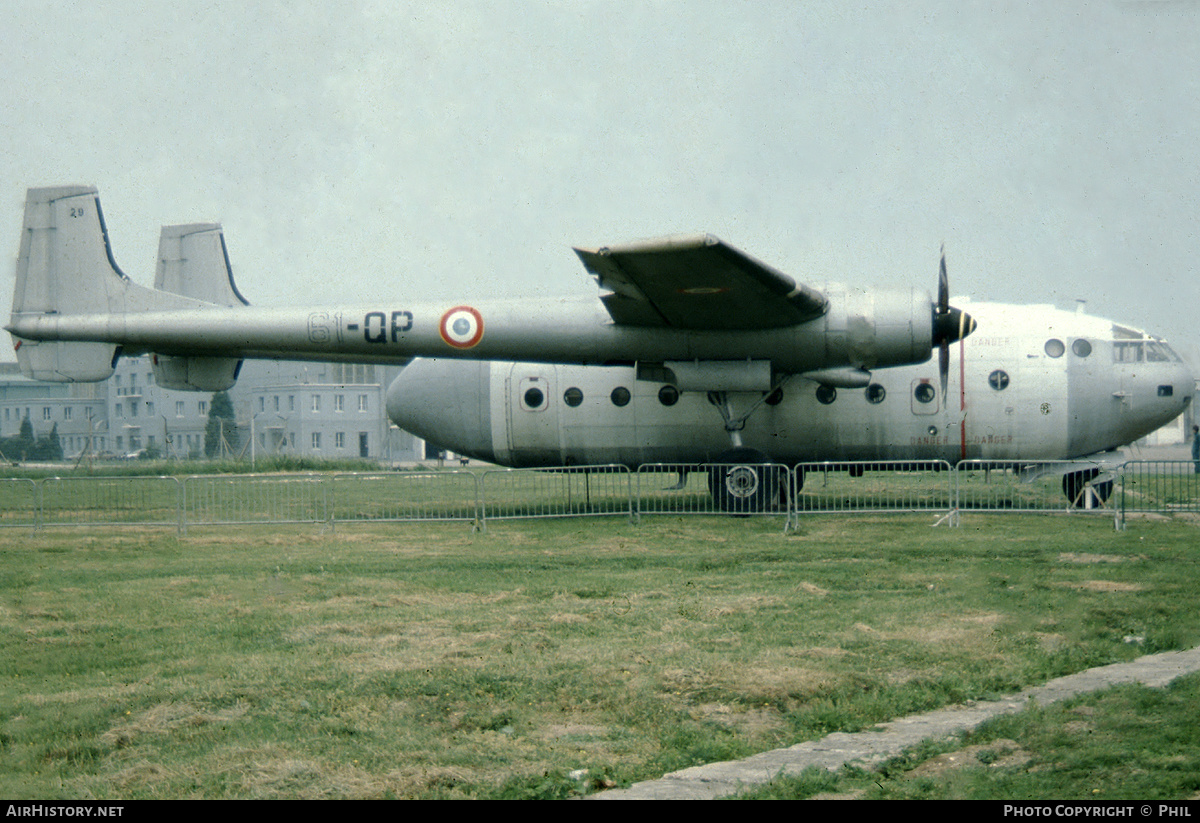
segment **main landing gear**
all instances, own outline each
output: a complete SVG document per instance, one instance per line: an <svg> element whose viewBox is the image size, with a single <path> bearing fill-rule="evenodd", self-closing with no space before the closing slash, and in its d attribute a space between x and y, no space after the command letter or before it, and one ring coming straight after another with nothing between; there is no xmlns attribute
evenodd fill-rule
<svg viewBox="0 0 1200 823"><path fill-rule="evenodd" d="M1110 479L1099 482L1094 482L1100 473L1100 469L1094 468L1068 473L1062 476L1062 484L1063 490L1072 508L1099 508L1110 498L1113 488L1113 481Z"/></svg>
<svg viewBox="0 0 1200 823"><path fill-rule="evenodd" d="M777 404L782 397L782 386L763 396L746 414L734 418L726 392L709 392L708 399L720 412L730 437L732 448L720 454L709 470L709 491L719 510L733 514L751 514L770 510L778 499L786 503L790 485L785 467L771 464L769 456L763 452L743 446L741 432L748 417L764 403Z"/></svg>

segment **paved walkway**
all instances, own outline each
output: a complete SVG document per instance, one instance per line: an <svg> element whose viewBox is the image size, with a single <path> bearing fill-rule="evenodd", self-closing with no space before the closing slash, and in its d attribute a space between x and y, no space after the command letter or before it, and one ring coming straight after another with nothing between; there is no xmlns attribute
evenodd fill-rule
<svg viewBox="0 0 1200 823"><path fill-rule="evenodd" d="M589 799L608 800L637 799L716 799L756 784L765 783L782 774L796 774L813 765L834 770L851 761L865 766L879 763L926 739L951 736L974 728L994 716L1022 711L1032 699L1044 705L1117 684L1137 682L1153 687L1164 686L1180 676L1200 670L1200 647L1191 650L1148 655L1134 661L1095 668L1057 679L1003 699L943 709L882 724L873 730L851 734L835 733L821 739L763 753L739 760L692 767L664 775L662 778L592 795Z"/></svg>

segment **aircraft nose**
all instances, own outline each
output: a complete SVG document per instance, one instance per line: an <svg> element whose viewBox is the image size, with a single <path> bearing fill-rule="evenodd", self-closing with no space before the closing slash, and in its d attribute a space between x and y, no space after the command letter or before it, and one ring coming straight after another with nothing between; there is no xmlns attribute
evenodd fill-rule
<svg viewBox="0 0 1200 823"><path fill-rule="evenodd" d="M489 361L416 359L409 363L392 383L387 392L387 415L396 425L438 447L489 462L495 461L492 439L490 407L490 365Z"/></svg>

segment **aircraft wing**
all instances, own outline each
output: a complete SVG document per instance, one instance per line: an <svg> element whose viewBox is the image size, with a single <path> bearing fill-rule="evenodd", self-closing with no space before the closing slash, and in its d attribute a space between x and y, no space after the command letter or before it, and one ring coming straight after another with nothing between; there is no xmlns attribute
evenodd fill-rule
<svg viewBox="0 0 1200 823"><path fill-rule="evenodd" d="M589 249L574 249L588 271L597 276L599 286L610 291L600 298L617 325L703 330L757 330L783 327L806 322L824 314L829 303L824 295L711 235L688 235Z"/></svg>

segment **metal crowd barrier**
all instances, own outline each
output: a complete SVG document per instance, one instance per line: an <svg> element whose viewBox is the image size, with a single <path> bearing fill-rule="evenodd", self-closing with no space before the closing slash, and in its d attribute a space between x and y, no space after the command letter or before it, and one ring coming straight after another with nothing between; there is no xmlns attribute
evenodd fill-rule
<svg viewBox="0 0 1200 823"><path fill-rule="evenodd" d="M41 485L30 478L0 478L0 527L23 527L36 529L40 521L40 497Z"/></svg>
<svg viewBox="0 0 1200 823"><path fill-rule="evenodd" d="M426 520L479 522L481 515L480 484L478 474L469 471L453 470L449 471L397 472L370 474L335 474L330 481L330 522L398 522Z"/></svg>
<svg viewBox="0 0 1200 823"><path fill-rule="evenodd" d="M178 478L171 476L114 476L110 477L50 477L40 481L40 507L37 526L77 526L97 524L114 525L148 525L181 527L181 485Z"/></svg>
<svg viewBox="0 0 1200 823"><path fill-rule="evenodd" d="M325 522L329 520L328 485L327 476L315 474L283 474L279 475L192 475L184 480L183 516L184 530L189 525L223 525L265 523L302 523Z"/></svg>
<svg viewBox="0 0 1200 823"><path fill-rule="evenodd" d="M483 473L480 485L481 514L480 523L484 527L487 520L608 515L634 516L631 473L626 466L613 464L542 469L520 469L488 470Z"/></svg>
<svg viewBox="0 0 1200 823"><path fill-rule="evenodd" d="M32 528L100 524L174 526L183 534L188 526L284 523L349 523L435 520L469 522L483 529L487 520L608 515L695 515L784 516L787 530L802 516L821 513L945 512L952 523L971 512L1090 512L1113 516L1116 527L1123 527L1127 514L1150 512L1200 514L1200 474L1194 461L1129 461L1117 467L1078 461L1019 462L970 460L953 467L945 461L876 461L805 463L792 468L778 464L645 464L634 472L619 464L545 469L416 471L324 475L316 474L83 477L4 478L0 486L0 526Z"/></svg>
<svg viewBox="0 0 1200 823"><path fill-rule="evenodd" d="M794 485L800 491L795 497L796 514L821 513L911 512L921 511L948 512L955 508L953 470L947 461L858 461L806 463L796 466Z"/></svg>
<svg viewBox="0 0 1200 823"><path fill-rule="evenodd" d="M1119 525L1123 527L1127 513L1141 513L1152 512L1172 514L1181 513L1200 513L1200 464L1192 461L1140 460L1127 462L1122 466L1119 505Z"/></svg>

